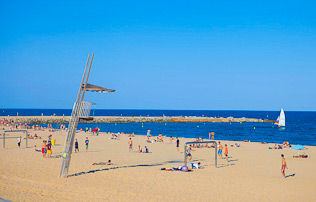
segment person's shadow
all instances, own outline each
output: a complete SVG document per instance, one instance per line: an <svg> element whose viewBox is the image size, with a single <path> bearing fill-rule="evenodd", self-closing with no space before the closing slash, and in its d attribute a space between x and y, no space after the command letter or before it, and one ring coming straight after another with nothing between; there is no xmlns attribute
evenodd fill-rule
<svg viewBox="0 0 316 202"><path fill-rule="evenodd" d="M292 177L296 176L295 175L295 173L293 173L293 174L285 176L285 178Z"/></svg>

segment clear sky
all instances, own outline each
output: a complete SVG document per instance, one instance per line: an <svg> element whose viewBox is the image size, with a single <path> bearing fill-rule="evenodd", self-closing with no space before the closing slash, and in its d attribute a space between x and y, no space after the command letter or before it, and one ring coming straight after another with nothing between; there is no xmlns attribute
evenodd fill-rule
<svg viewBox="0 0 316 202"><path fill-rule="evenodd" d="M71 108L75 100L88 54L94 52L95 56L90 77L90 83L118 90L110 94L87 93L86 100L96 102L99 109L170 109L239 110L278 110L282 107L286 110L316 110L316 1L310 1L133 1L79 1L0 1L0 108Z"/></svg>

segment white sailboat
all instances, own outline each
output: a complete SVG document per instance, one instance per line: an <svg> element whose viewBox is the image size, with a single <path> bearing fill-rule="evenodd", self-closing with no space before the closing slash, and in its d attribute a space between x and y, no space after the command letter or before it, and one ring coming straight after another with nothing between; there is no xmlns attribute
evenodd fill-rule
<svg viewBox="0 0 316 202"><path fill-rule="evenodd" d="M277 119L275 123L275 125L278 125L280 127L285 127L285 114L283 109L282 107L280 114Z"/></svg>

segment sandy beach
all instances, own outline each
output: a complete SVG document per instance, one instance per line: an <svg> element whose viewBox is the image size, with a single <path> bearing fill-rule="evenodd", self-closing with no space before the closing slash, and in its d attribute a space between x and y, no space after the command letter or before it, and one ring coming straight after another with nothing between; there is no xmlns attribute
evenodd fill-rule
<svg viewBox="0 0 316 202"><path fill-rule="evenodd" d="M58 178L61 161L60 155L63 149L66 132L62 131L51 132L28 130L33 137L35 133L45 139L51 134L56 141L56 145L52 148L53 152L52 159L43 158L41 153L34 150L41 149L42 139L28 139L29 148L25 148L25 139L22 140L21 149L17 148L17 137L24 134L20 133L6 135L11 138L6 140L6 148L2 149L2 138L0 152L0 197L12 201L256 201L316 201L316 175L315 171L316 161L316 146L307 146L309 150L303 151L311 157L303 160L291 157L298 154L297 150L289 149L275 150L267 149L275 144L263 144L252 142L240 142L240 147L230 147L237 141L220 141L228 145L229 153L229 163L224 159L218 159L218 169L214 165L214 148L199 148L192 152L192 159L194 163L200 162L205 169L199 169L192 172L170 171L162 171L161 168L175 167L182 166L184 158L183 147L184 143L194 139L180 139L180 152L177 152L175 144L167 144L170 138L165 138L165 143L146 143L146 136L137 136L132 138L134 152L138 145L149 147L150 153L128 152L128 135L121 135L119 140L112 140L110 134L101 133L97 136L80 131L75 135L79 142L79 153L73 153L68 178ZM283 152L289 168L285 171L287 176L284 180L281 175L281 156ZM105 162L111 159L114 165L91 165L94 163ZM90 141L89 151L85 151L84 141L88 137Z"/></svg>

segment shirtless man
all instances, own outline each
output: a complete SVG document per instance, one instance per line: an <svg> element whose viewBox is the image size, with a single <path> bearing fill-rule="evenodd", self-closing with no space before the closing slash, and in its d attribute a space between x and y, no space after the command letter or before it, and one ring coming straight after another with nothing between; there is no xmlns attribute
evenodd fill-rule
<svg viewBox="0 0 316 202"><path fill-rule="evenodd" d="M227 162L229 162L228 159L228 151L227 144L225 144L225 152L224 153L226 157Z"/></svg>
<svg viewBox="0 0 316 202"><path fill-rule="evenodd" d="M132 142L131 138L129 138L129 142L128 143L129 147L129 151L133 151L132 146Z"/></svg>
<svg viewBox="0 0 316 202"><path fill-rule="evenodd" d="M223 146L222 146L220 141L219 140L219 144L218 157L219 155L222 159L222 154Z"/></svg>
<svg viewBox="0 0 316 202"><path fill-rule="evenodd" d="M281 154L282 163L281 172L284 179L285 177L285 168L288 169L287 164L284 157L284 154Z"/></svg>

